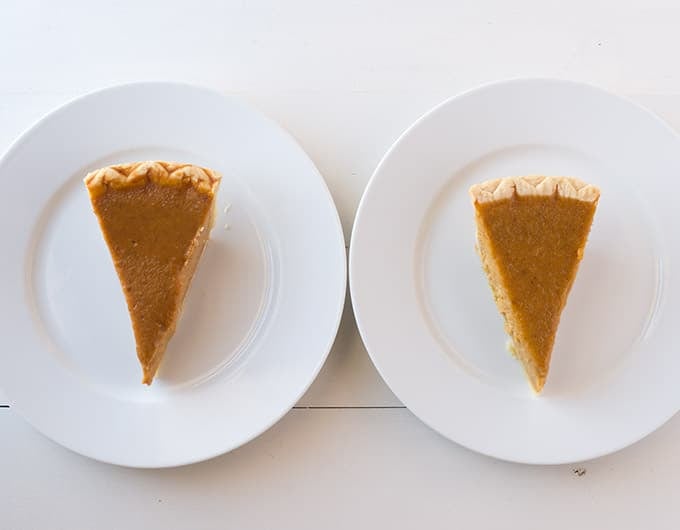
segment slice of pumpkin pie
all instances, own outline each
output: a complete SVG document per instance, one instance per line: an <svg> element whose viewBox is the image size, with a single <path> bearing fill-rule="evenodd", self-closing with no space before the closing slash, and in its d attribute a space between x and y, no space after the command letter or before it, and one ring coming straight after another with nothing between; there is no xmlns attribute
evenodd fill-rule
<svg viewBox="0 0 680 530"><path fill-rule="evenodd" d="M109 249L125 296L136 342L137 355L143 371L143 384L151 384L161 362L168 343L174 333L181 312L182 304L209 236L213 222L215 198L221 177L212 170L192 165L158 161L148 161L106 167L89 173L84 180L104 237Z"/></svg>
<svg viewBox="0 0 680 530"><path fill-rule="evenodd" d="M475 208L477 227L477 248L497 306L505 321L505 329L511 339L511 352L522 364L533 390L538 394L543 389L548 373L551 355L561 315L582 258L600 194L597 188L574 178L531 176L497 179L472 186L469 191Z"/></svg>

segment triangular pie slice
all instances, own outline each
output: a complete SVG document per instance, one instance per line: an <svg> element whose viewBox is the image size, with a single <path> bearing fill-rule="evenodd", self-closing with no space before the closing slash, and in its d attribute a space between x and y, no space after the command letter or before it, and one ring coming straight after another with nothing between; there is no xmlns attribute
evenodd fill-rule
<svg viewBox="0 0 680 530"><path fill-rule="evenodd" d="M112 257L126 299L135 338L138 358L143 370L143 384L151 384L161 362L168 343L174 333L186 293L208 239L213 222L215 197L221 177L212 170L191 165L158 161L148 161L106 167L89 173L85 179L91 202Z"/></svg>
<svg viewBox="0 0 680 530"><path fill-rule="evenodd" d="M597 188L574 178L532 176L497 179L472 186L470 192L476 213L477 231L477 248L498 308L505 321L505 329L510 338L512 353L522 364L532 387L537 394L542 390L548 373L551 355L561 315L582 258L600 194Z"/></svg>

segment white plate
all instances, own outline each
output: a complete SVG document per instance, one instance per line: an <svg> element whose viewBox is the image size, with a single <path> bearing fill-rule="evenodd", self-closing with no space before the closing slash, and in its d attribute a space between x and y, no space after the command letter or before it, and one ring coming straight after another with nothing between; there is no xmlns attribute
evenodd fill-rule
<svg viewBox="0 0 680 530"><path fill-rule="evenodd" d="M506 460L528 463L564 463L592 458L623 448L661 426L680 406L680 362L676 333L680 311L680 281L672 265L680 262L678 198L680 194L680 142L676 133L650 112L597 88L565 81L517 80L485 86L448 100L424 116L400 137L378 166L361 201L351 241L349 280L359 329L375 365L394 392L415 415L442 435L470 449ZM586 252L561 322L548 381L541 397L533 397L517 362L507 353L502 323L474 249L474 217L467 189L471 184L498 177L529 174L574 175L601 187L602 193Z"/></svg>
<svg viewBox="0 0 680 530"><path fill-rule="evenodd" d="M0 352L0 383L13 405L42 433L74 451L106 462L139 467L165 467L199 461L229 451L254 438L280 419L308 388L324 362L338 329L346 285L345 247L338 215L323 179L301 148L279 126L240 102L205 89L168 83L143 83L112 88L80 98L47 116L21 137L0 162L0 222L3 228L2 295L0 302L0 334L5 342ZM217 201L217 221L186 301L183 316L152 387L143 387L123 295L81 179L88 171L103 165L145 159L179 160L209 166L224 174Z"/></svg>

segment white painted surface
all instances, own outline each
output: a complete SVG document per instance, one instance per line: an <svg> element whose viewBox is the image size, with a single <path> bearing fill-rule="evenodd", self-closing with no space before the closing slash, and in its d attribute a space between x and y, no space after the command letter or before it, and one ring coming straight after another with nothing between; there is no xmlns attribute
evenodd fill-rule
<svg viewBox="0 0 680 530"><path fill-rule="evenodd" d="M413 120L449 95L486 81L515 76L557 76L595 83L644 103L680 129L680 70L673 67L680 44L680 7L674 0L645 2L580 1L564 3L522 0L507 3L497 0L430 3L414 8L386 1L338 3L332 6L308 0L293 2L117 2L97 7L85 2L15 2L0 5L0 149L4 150L19 133L51 108L85 92L119 82L154 79L189 81L240 95L281 123L299 140L325 176L340 211L346 236L366 181L387 148ZM573 466L540 468L505 464L466 451L431 432L404 410L295 410L261 438L230 455L188 468L159 471L133 471L90 462L43 439L9 409L0 408L0 529L201 527L268 528L424 527L621 528L655 527L678 528L680 511L675 498L680 474L679 418L622 453L584 464L587 473L577 477ZM320 375L299 406L392 406L400 404L372 368L347 310L339 340Z"/></svg>
<svg viewBox="0 0 680 530"><path fill-rule="evenodd" d="M680 461L677 445L680 422L671 423L629 450L577 466L526 466L503 463L460 449L431 431L404 409L372 410L293 411L262 437L228 455L188 467L154 471L114 467L88 461L59 447L39 435L10 412L0 412L2 468L0 487L2 529L48 528L70 530L75 528L122 529L177 528L224 529L413 528L441 529L460 528L505 528L569 530L575 528L632 528L677 529L680 524L680 508L677 503L677 477Z"/></svg>

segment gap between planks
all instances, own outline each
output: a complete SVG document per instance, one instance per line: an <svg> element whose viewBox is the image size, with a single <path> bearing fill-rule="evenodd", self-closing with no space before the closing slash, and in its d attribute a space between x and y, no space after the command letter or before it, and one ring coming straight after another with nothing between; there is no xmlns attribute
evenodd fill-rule
<svg viewBox="0 0 680 530"><path fill-rule="evenodd" d="M398 405L390 406L340 406L294 406L293 409L296 410L340 410L344 409L355 410L369 410L392 409L405 409L405 406L396 406ZM0 405L0 408L5 408L9 409L11 405Z"/></svg>
<svg viewBox="0 0 680 530"><path fill-rule="evenodd" d="M396 405L376 406L344 406L340 405L336 406L316 406L312 405L310 406L294 406L292 410L373 410L396 409L406 409L406 407L402 405L400 406Z"/></svg>

